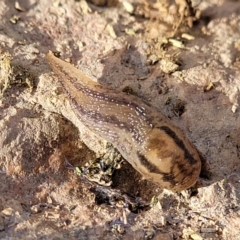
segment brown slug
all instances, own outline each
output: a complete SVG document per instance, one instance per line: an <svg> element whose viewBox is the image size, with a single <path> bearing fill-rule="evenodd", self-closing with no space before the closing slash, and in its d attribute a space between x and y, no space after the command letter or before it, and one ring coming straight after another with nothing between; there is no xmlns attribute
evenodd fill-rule
<svg viewBox="0 0 240 240"><path fill-rule="evenodd" d="M148 105L135 96L107 88L92 80L72 65L57 58L50 52L46 57L51 67L58 77L71 102L74 106L73 110L81 122L92 131L115 146L126 160L139 172L146 178L164 188L174 191L180 191L189 188L195 184L199 176L201 168L201 161L197 150L190 142L179 128L178 128L167 118L156 109Z"/></svg>

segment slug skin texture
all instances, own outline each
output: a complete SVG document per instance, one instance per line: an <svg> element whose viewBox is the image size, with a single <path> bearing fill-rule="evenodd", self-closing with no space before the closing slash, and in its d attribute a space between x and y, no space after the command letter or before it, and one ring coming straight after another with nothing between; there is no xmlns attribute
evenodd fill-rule
<svg viewBox="0 0 240 240"><path fill-rule="evenodd" d="M93 132L114 145L128 162L147 179L156 183L161 187L174 191L182 191L194 185L198 179L201 169L201 161L197 150L186 137L181 130L155 108L148 105L135 96L107 88L93 81L79 70L69 63L63 61L56 57L50 52L46 57L51 67L57 76L73 106L73 111L82 123Z"/></svg>

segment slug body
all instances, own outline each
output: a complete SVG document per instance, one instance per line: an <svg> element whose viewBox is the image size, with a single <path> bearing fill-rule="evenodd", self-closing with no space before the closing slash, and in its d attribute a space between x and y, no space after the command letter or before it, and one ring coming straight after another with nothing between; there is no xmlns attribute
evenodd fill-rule
<svg viewBox="0 0 240 240"><path fill-rule="evenodd" d="M188 188L195 184L199 176L201 168L201 162L200 157L196 149L185 136L180 129L175 126L171 121L154 108L143 102L137 97L107 88L93 81L72 65L57 58L52 53L48 53L47 59L54 72L56 73L74 107L74 110L81 122L92 131L115 146L126 160L139 172L147 179L154 182L162 187L175 191L180 191Z"/></svg>

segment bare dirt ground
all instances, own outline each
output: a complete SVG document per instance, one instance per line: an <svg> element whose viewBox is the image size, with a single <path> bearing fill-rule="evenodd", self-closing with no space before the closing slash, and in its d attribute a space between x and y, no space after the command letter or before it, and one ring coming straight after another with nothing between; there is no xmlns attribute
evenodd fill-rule
<svg viewBox="0 0 240 240"><path fill-rule="evenodd" d="M61 0L50 1L46 0L0 0L0 88L1 92L0 105L0 239L137 239L171 240L176 239L221 239L240 240L240 116L239 112L240 70L240 3L236 1L198 0L190 4L185 0L167 1L133 1L95 1L91 3L83 1ZM165 190L145 180L105 141L92 133L81 124L73 113L71 106L58 81L46 61L45 56L49 50L61 53L61 59L68 60L92 79L108 87L133 94L156 107L180 127L199 151L206 163L206 167L194 189L177 193ZM114 162L114 170L107 174L102 166L109 165ZM80 170L84 171L86 175L80 175Z"/></svg>

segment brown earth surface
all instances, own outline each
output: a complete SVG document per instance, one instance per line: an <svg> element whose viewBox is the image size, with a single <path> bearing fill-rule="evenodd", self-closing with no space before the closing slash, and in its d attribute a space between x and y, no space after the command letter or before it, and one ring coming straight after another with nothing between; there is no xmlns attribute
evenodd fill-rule
<svg viewBox="0 0 240 240"><path fill-rule="evenodd" d="M0 190L0 240L29 239L137 239L171 240L176 239L221 239L240 240L240 116L239 112L240 70L240 2L236 1L198 0L190 2L185 0L141 1L128 0L108 1L39 0L0 0ZM119 154L111 145L85 128L75 115L70 104L59 83L44 57L50 50L60 54L62 59L69 61L91 78L105 86L135 95L157 108L182 129L201 154L205 162L205 166L195 188L177 193L165 190L142 178ZM106 166L111 170L108 175L101 167Z"/></svg>

